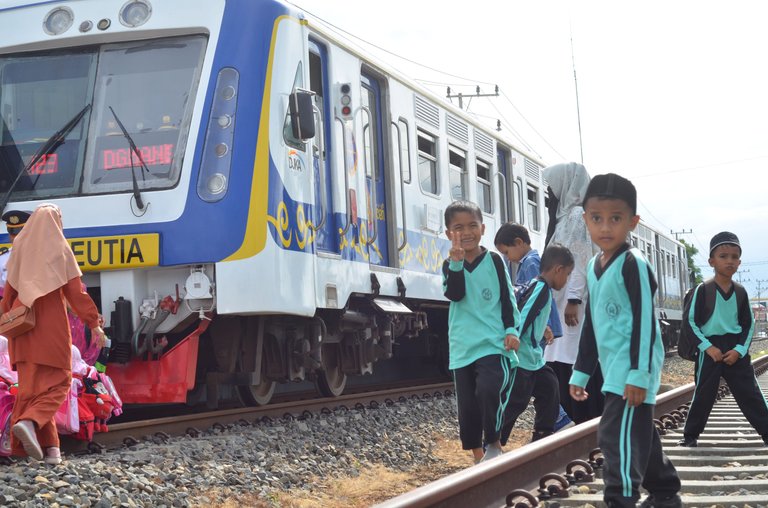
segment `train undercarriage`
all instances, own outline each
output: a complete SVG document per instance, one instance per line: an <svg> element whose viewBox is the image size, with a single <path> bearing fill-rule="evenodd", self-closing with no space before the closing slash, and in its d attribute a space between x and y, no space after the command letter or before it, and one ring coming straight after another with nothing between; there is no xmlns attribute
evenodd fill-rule
<svg viewBox="0 0 768 508"><path fill-rule="evenodd" d="M437 340L427 332L428 311L419 310L411 312L384 312L369 298L362 297L351 300L346 310L321 310L314 317L308 318L289 316L216 316L201 340L195 390L200 391L204 386L206 405L216 408L222 398L222 387L229 385L235 387L237 396L244 405L263 405L269 403L279 383L313 381L321 395L331 397L342 395L349 377L372 374L377 361L392 358L395 341L424 341L426 355L432 355Z"/></svg>

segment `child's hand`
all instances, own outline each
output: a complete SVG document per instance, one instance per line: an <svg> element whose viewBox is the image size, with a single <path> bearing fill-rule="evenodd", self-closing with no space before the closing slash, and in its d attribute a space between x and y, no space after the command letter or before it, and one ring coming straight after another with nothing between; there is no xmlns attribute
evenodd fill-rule
<svg viewBox="0 0 768 508"><path fill-rule="evenodd" d="M452 246L449 253L451 260L456 261L463 261L465 257L465 252L461 245L461 233L448 230L446 231L448 238L452 241Z"/></svg>
<svg viewBox="0 0 768 508"><path fill-rule="evenodd" d="M718 348L714 346L711 346L705 350L706 354L711 357L714 362L721 362L723 359L723 355L719 348Z"/></svg>
<svg viewBox="0 0 768 508"><path fill-rule="evenodd" d="M547 346L548 345L552 344L554 340L554 336L550 326L548 324L544 332L544 338L546 342Z"/></svg>
<svg viewBox="0 0 768 508"><path fill-rule="evenodd" d="M624 397L630 407L634 407L638 406L644 402L647 393L646 389L631 385L628 384L625 386Z"/></svg>
<svg viewBox="0 0 768 508"><path fill-rule="evenodd" d="M520 344L519 338L517 336L510 334L506 334L504 344L507 351L511 350L518 351Z"/></svg>
<svg viewBox="0 0 768 508"><path fill-rule="evenodd" d="M735 364L742 356L735 350L730 350L723 355L722 356L722 360L726 365L731 366Z"/></svg>
<svg viewBox="0 0 768 508"><path fill-rule="evenodd" d="M585 401L588 397L588 392L583 388L579 386L571 384L569 388L569 391L572 398L577 401Z"/></svg>

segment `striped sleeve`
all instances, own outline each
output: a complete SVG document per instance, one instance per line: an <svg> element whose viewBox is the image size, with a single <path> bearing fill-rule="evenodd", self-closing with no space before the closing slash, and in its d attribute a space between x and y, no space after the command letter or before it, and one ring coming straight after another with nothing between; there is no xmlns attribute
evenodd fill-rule
<svg viewBox="0 0 768 508"><path fill-rule="evenodd" d="M738 344L734 349L743 357L747 355L751 343L754 330L754 318L746 291L743 287L738 286L734 283L735 294L739 305L738 314L738 319L742 330L739 336ZM737 298L740 294L743 298Z"/></svg>
<svg viewBox="0 0 768 508"><path fill-rule="evenodd" d="M712 345L696 322L697 309L699 309L705 305L704 293L706 293L705 284L701 283L696 287L690 301L690 304L684 316L694 334L700 341L697 347L698 347L699 351L704 352Z"/></svg>
<svg viewBox="0 0 768 508"><path fill-rule="evenodd" d="M526 300L520 313L520 320L522 323L520 330L521 337L533 326L536 319L544 308L551 298L549 287L545 281L537 280ZM543 337L531 337L532 341L536 342ZM534 348L537 346L534 342Z"/></svg>
<svg viewBox="0 0 768 508"><path fill-rule="evenodd" d="M466 293L464 273L464 261L457 261L446 259L443 265L443 288L444 294L450 301L459 301L463 299Z"/></svg>
<svg viewBox="0 0 768 508"><path fill-rule="evenodd" d="M597 345L591 315L591 306L590 301L587 301L577 357L573 369L572 375L569 383L584 388L598 365L598 356Z"/></svg>
<svg viewBox="0 0 768 508"><path fill-rule="evenodd" d="M520 314L515 301L514 292L509 274L501 257L494 252L489 252L497 274L499 283L502 320L505 331L505 335L512 335L519 336L520 332L518 331L520 320Z"/></svg>
<svg viewBox="0 0 768 508"><path fill-rule="evenodd" d="M632 326L630 344L630 369L626 384L646 389L650 386L653 348L655 341L659 339L656 335L657 328L654 324L653 291L655 285L650 270L642 256L632 248L626 255L622 272L629 298L632 314Z"/></svg>

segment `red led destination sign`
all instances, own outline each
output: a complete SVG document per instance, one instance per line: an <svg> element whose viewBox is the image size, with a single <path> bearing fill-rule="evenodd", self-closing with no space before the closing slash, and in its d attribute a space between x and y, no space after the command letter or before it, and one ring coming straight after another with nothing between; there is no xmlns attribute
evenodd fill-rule
<svg viewBox="0 0 768 508"><path fill-rule="evenodd" d="M135 153L128 148L121 148L117 149L105 149L101 151L99 159L102 169L107 170L129 168L132 166L140 166L139 160ZM137 147L146 166L170 165L173 158L174 148L174 144L161 144Z"/></svg>
<svg viewBox="0 0 768 508"><path fill-rule="evenodd" d="M52 154L43 155L33 166L28 169L28 174L33 176L49 174L53 174L58 172L58 155L54 153Z"/></svg>

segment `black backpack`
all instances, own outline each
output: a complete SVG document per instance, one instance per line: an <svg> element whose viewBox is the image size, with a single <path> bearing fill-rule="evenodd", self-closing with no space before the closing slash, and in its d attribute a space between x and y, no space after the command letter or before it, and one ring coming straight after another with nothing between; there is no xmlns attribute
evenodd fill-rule
<svg viewBox="0 0 768 508"><path fill-rule="evenodd" d="M700 340L695 334L689 323L690 308L694 293L698 286L699 292L698 301L704 300L703 306L700 302L694 310L694 321L700 328L709 320L713 313L716 299L717 289L715 279L709 279L687 290L683 299L683 309L680 334L677 346L678 355L685 360L696 361L698 357ZM740 313L748 297L743 285L733 282L737 300L737 308Z"/></svg>

